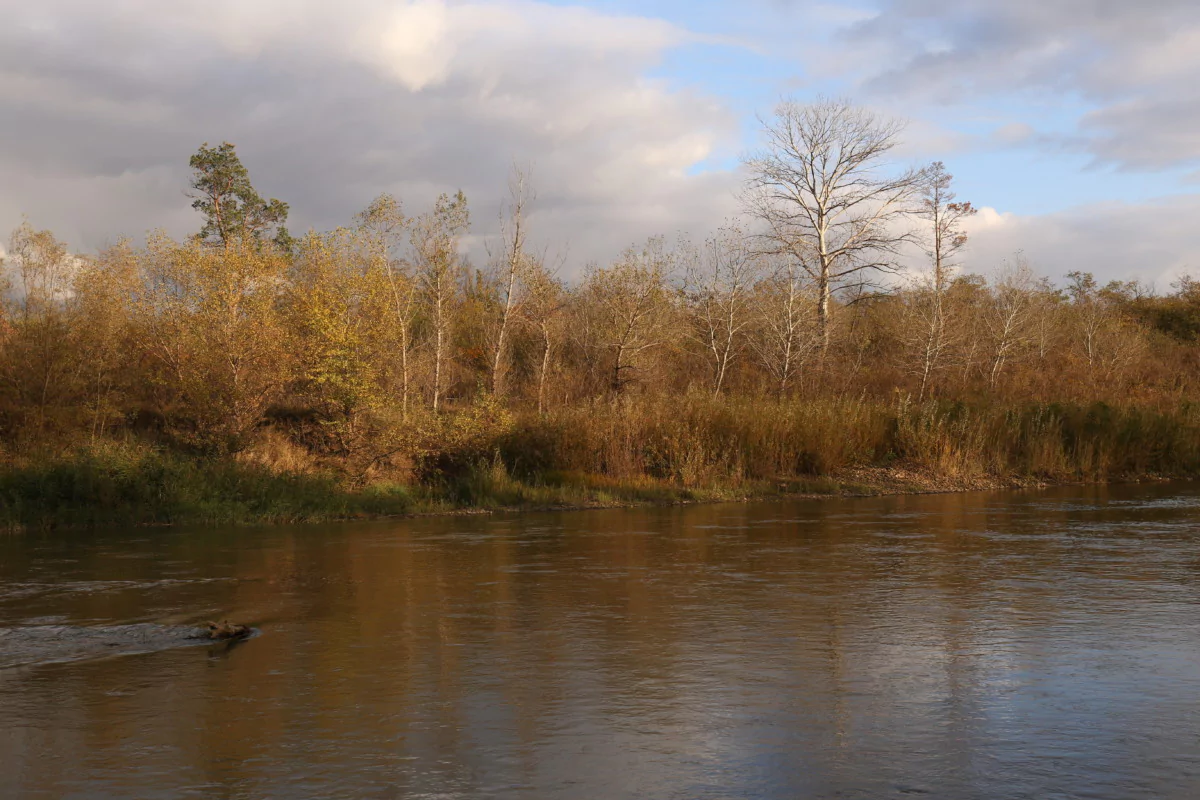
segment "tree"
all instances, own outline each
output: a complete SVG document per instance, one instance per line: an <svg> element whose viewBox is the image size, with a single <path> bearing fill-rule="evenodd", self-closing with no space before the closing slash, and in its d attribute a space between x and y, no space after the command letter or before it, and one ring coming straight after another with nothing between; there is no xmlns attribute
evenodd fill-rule
<svg viewBox="0 0 1200 800"><path fill-rule="evenodd" d="M951 344L947 318L947 293L955 268L959 265L956 259L967 243L967 236L962 227L963 221L977 212L969 202L959 203L952 189L953 177L939 160L926 169L917 213L929 226L921 240L922 247L930 261L931 271L913 287L909 310L909 328L902 333L915 357L913 367L919 379L918 400L923 399L934 375L942 367Z"/></svg>
<svg viewBox="0 0 1200 800"><path fill-rule="evenodd" d="M110 424L119 420L138 366L136 359L131 358L131 300L137 294L138 254L128 241L121 241L102 252L97 260L85 262L77 272L72 287L72 343L84 356L79 367L79 379L83 402L91 421L90 437L93 441L104 434Z"/></svg>
<svg viewBox="0 0 1200 800"><path fill-rule="evenodd" d="M401 417L407 420L409 409L411 370L410 363L414 334L414 324L418 308L418 283L412 272L412 265L401 256L400 248L412 222L404 215L400 201L390 194L382 194L355 217L360 229L367 235L373 266L385 273L391 302L389 309L398 340L399 367L401 384Z"/></svg>
<svg viewBox="0 0 1200 800"><path fill-rule="evenodd" d="M216 147L203 144L189 163L194 172L191 184L194 209L204 213L205 223L197 237L199 241L227 248L235 241L262 243L273 233L273 242L284 250L290 250L294 243L285 226L289 209L288 204L276 199L264 200L251 185L248 171L237 156L234 145L226 142Z"/></svg>
<svg viewBox="0 0 1200 800"><path fill-rule="evenodd" d="M517 301L519 286L530 260L525 250L526 242L525 209L535 196L528 182L528 171L514 165L509 183L510 201L501 212L501 230L502 244L494 267L499 274L500 310L492 356L491 371L491 391L498 396L502 390L508 331Z"/></svg>
<svg viewBox="0 0 1200 800"><path fill-rule="evenodd" d="M816 294L817 324L822 353L829 347L831 298L834 292L850 283L868 284L873 272L894 270L899 249L913 237L900 226L923 176L920 171L907 170L892 176L881 175L887 154L897 146L901 125L839 100L824 100L808 106L787 100L779 105L773 120L762 122L767 147L743 161L750 174L745 199L749 212L764 224L766 252L791 258L812 277Z"/></svg>
<svg viewBox="0 0 1200 800"><path fill-rule="evenodd" d="M791 257L772 257L774 268L768 276L757 284L754 294L755 329L750 341L760 364L769 377L779 397L787 394L797 373L804 363L819 346L820 338L815 330L811 288L808 284L806 272Z"/></svg>
<svg viewBox="0 0 1200 800"><path fill-rule="evenodd" d="M621 392L633 379L632 375L642 369L647 355L664 344L670 331L671 300L666 285L667 276L674 270L674 254L667 250L663 238L651 238L643 248L630 247L611 267L590 269L581 292L586 344L608 357L609 389L615 393Z"/></svg>
<svg viewBox="0 0 1200 800"><path fill-rule="evenodd" d="M460 238L469 229L469 214L465 195L460 191L452 197L443 193L438 199L432 211L416 219L411 226L412 257L433 333L434 369L432 392L432 408L436 414L440 407L451 325L462 272L462 262L458 251Z"/></svg>
<svg viewBox="0 0 1200 800"><path fill-rule="evenodd" d="M139 346L156 363L149 387L159 392L157 404L182 440L198 448L220 454L241 450L262 420L268 406L280 398L291 380L294 348L290 345L283 304L288 263L280 255L239 240L217 250L194 240L183 244L160 237L152 239L143 258L135 309Z"/></svg>
<svg viewBox="0 0 1200 800"><path fill-rule="evenodd" d="M1140 326L1128 318L1120 307L1136 299L1141 288L1134 282L1123 285L1116 281L1099 288L1092 273L1073 271L1066 274L1070 283L1066 289L1071 301L1070 305L1074 349L1086 372L1088 380L1094 391L1101 384L1116 378L1140 355L1145 343Z"/></svg>
<svg viewBox="0 0 1200 800"><path fill-rule="evenodd" d="M991 366L987 385L994 389L1005 366L1019 356L1032 339L1032 324L1037 280L1032 270L1023 256L1018 254L1014 265L1006 265L992 287L992 298L985 320L992 344Z"/></svg>
<svg viewBox="0 0 1200 800"><path fill-rule="evenodd" d="M539 414L544 414L546 386L554 348L562 334L562 323L568 299L567 290L546 266L543 259L534 259L529 263L525 277L525 299L520 308L521 315L527 324L536 330L541 348L538 371L537 392L537 406Z"/></svg>
<svg viewBox="0 0 1200 800"><path fill-rule="evenodd" d="M292 272L295 277L291 289L289 308L298 342L299 391L319 413L323 431L335 445L336 453L352 465L372 462L371 440L378 437L372 422L386 403L387 358L393 342L388 316L390 300L385 271L378 269L371 244L360 229L339 229L327 234L309 233L299 245Z"/></svg>
<svg viewBox="0 0 1200 800"><path fill-rule="evenodd" d="M720 230L707 240L698 258L691 260L687 269L686 286L692 322L692 336L702 347L711 370L711 387L714 395L719 395L725 383L730 367L742 350L746 329L750 322L749 308L752 288L759 275L761 259L754 251L749 239L736 224Z"/></svg>
<svg viewBox="0 0 1200 800"><path fill-rule="evenodd" d="M7 340L5 346L6 388L13 397L17 408L28 410L27 418L19 420L16 424L39 434L44 433L53 407L59 406L70 393L70 382L81 355L71 340L70 304L75 276L84 262L70 253L67 247L48 230L37 230L26 221L13 231L9 242L6 266L16 273L15 292L9 299ZM10 282L5 275L3 288L7 289Z"/></svg>

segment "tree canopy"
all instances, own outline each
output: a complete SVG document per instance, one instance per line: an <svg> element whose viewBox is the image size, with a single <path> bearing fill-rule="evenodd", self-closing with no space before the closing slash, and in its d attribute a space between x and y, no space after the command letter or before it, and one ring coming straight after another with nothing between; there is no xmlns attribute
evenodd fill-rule
<svg viewBox="0 0 1200 800"><path fill-rule="evenodd" d="M189 164L193 171L191 183L193 207L204 215L205 222L196 238L203 243L225 247L236 241L261 243L269 240L288 251L294 243L285 225L289 211L289 204L274 198L265 201L252 185L248 171L239 158L233 144L225 142L214 147L205 142L191 158Z"/></svg>

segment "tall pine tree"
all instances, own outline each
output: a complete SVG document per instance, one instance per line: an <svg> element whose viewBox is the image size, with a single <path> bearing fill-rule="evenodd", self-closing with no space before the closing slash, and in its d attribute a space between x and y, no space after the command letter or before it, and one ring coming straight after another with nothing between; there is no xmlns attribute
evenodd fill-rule
<svg viewBox="0 0 1200 800"><path fill-rule="evenodd" d="M196 238L206 243L227 248L235 241L261 243L269 240L286 250L292 249L293 241L285 226L289 209L288 204L277 199L264 200L251 185L249 174L237 155L233 144L226 142L216 147L203 144L189 162L194 172L191 184L194 208L205 215L205 223Z"/></svg>

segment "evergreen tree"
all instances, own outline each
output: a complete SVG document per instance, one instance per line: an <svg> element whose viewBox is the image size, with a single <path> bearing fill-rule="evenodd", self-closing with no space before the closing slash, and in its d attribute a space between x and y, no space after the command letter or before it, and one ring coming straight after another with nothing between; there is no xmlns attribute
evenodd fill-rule
<svg viewBox="0 0 1200 800"><path fill-rule="evenodd" d="M261 242L271 239L284 250L291 251L294 241L284 226L289 212L288 204L277 199L264 200L252 186L248 171L237 156L234 145L226 142L216 147L203 144L189 162L194 172L191 184L194 199L193 207L205 215L205 223L196 238L205 243L227 247L234 241Z"/></svg>

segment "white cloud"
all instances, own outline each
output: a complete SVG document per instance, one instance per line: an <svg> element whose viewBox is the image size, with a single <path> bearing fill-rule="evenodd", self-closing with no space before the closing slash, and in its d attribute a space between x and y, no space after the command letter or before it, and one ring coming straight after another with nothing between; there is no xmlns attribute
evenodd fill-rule
<svg viewBox="0 0 1200 800"><path fill-rule="evenodd" d="M416 91L432 83L446 79L458 45L452 39L447 9L442 2L419 2L408 5L399 5L384 15L377 30L366 29L360 34L362 50L383 71L410 89Z"/></svg>
<svg viewBox="0 0 1200 800"><path fill-rule="evenodd" d="M1164 290L1183 273L1200 274L1200 229L1193 223L1200 215L1200 197L1189 195L1164 198L1147 204L1105 203L1091 204L1052 214L1024 216L983 208L977 216L969 220L969 250L965 260L968 271L989 273L1020 249L1038 272L1057 279L1071 271L1093 272L1101 280L1139 278Z"/></svg>
<svg viewBox="0 0 1200 800"><path fill-rule="evenodd" d="M541 200L532 220L546 240L569 245L576 261L610 258L632 240L653 234L714 224L732 210L734 175L689 175L693 165L737 149L737 120L715 99L644 77L669 49L696 38L669 22L520 0L477 2L351 0L336 5L312 0L173 2L130 0L111 4L58 0L34 4L0 0L8 24L0 29L0 107L7 123L0 127L0 224L13 225L24 210L38 226L50 226L78 246L89 248L160 225L180 234L197 225L186 198L187 158L204 141L235 141L261 192L290 201L297 227L339 225L381 191L395 191L413 211L430 204L436 192L463 187L472 200L477 234L491 230L511 160L533 161Z"/></svg>

